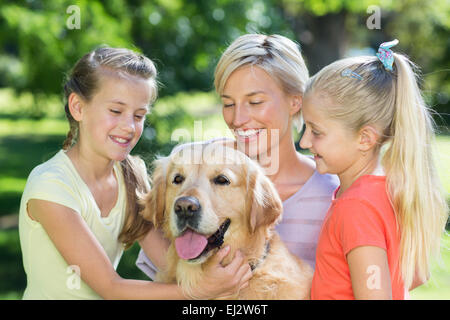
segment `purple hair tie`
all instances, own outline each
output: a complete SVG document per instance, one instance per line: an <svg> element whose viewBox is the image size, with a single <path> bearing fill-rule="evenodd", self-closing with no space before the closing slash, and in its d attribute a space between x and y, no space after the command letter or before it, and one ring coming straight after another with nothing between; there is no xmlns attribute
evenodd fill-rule
<svg viewBox="0 0 450 320"><path fill-rule="evenodd" d="M394 40L389 42L385 42L381 44L376 55L378 58L383 64L386 70L390 71L394 70L392 68L394 60L393 52L390 48L398 44L400 42L396 39Z"/></svg>

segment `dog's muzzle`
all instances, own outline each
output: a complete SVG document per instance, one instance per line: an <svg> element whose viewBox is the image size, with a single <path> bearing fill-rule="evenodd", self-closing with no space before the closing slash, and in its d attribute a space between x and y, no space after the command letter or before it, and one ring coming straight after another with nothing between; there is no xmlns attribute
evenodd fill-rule
<svg viewBox="0 0 450 320"><path fill-rule="evenodd" d="M216 248L220 248L224 241L224 237L227 230L230 225L231 221L230 219L226 219L221 225L215 233L208 237L193 230L188 227L183 233L183 234L175 239L175 248L179 257L182 259L192 261L206 255L207 253Z"/></svg>

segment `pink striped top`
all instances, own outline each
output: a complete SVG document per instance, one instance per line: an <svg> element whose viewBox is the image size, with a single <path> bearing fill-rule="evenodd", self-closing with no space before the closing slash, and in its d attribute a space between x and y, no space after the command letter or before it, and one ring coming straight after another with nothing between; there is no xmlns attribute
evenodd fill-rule
<svg viewBox="0 0 450 320"><path fill-rule="evenodd" d="M321 226L331 202L333 193L339 184L339 180L337 176L327 174L321 175L316 170L306 183L293 195L289 198L283 201L283 216L281 222L275 227L278 233L290 252L306 262L314 268L315 266L315 255Z"/></svg>

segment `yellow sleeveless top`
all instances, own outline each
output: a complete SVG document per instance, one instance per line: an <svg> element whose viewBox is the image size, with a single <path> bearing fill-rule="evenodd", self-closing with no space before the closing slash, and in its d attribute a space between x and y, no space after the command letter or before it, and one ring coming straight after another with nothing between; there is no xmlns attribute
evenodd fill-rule
<svg viewBox="0 0 450 320"><path fill-rule="evenodd" d="M100 299L102 298L80 279L83 271L76 266L69 266L54 245L40 223L31 219L27 213L27 204L29 199L37 199L49 201L69 207L82 216L96 238L104 249L114 268L117 267L123 252L123 245L118 241L118 237L123 227L126 209L126 190L120 163L116 162L114 167L119 187L118 198L116 204L107 217L101 217L101 213L90 190L81 178L71 161L62 149L54 157L33 169L28 178L21 200L19 216L19 231L24 267L27 277L27 285L22 299Z"/></svg>

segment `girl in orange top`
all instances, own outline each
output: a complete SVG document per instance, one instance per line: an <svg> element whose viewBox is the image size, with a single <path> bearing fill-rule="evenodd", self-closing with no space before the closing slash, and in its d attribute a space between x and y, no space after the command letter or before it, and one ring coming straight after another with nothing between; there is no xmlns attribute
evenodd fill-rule
<svg viewBox="0 0 450 320"><path fill-rule="evenodd" d="M423 100L413 69L414 65L405 56L394 53L389 49L399 42L395 40L381 45L377 57L357 57L340 60L326 67L308 81L304 96L302 111L306 127L300 146L313 152L318 172L337 174L341 185L335 192L332 204L323 223L316 254L316 266L311 293L311 299L404 299L406 292L423 283L430 277L430 259L434 254L439 255L440 239L448 214L447 207L432 158L431 142L434 136L431 116Z"/></svg>

